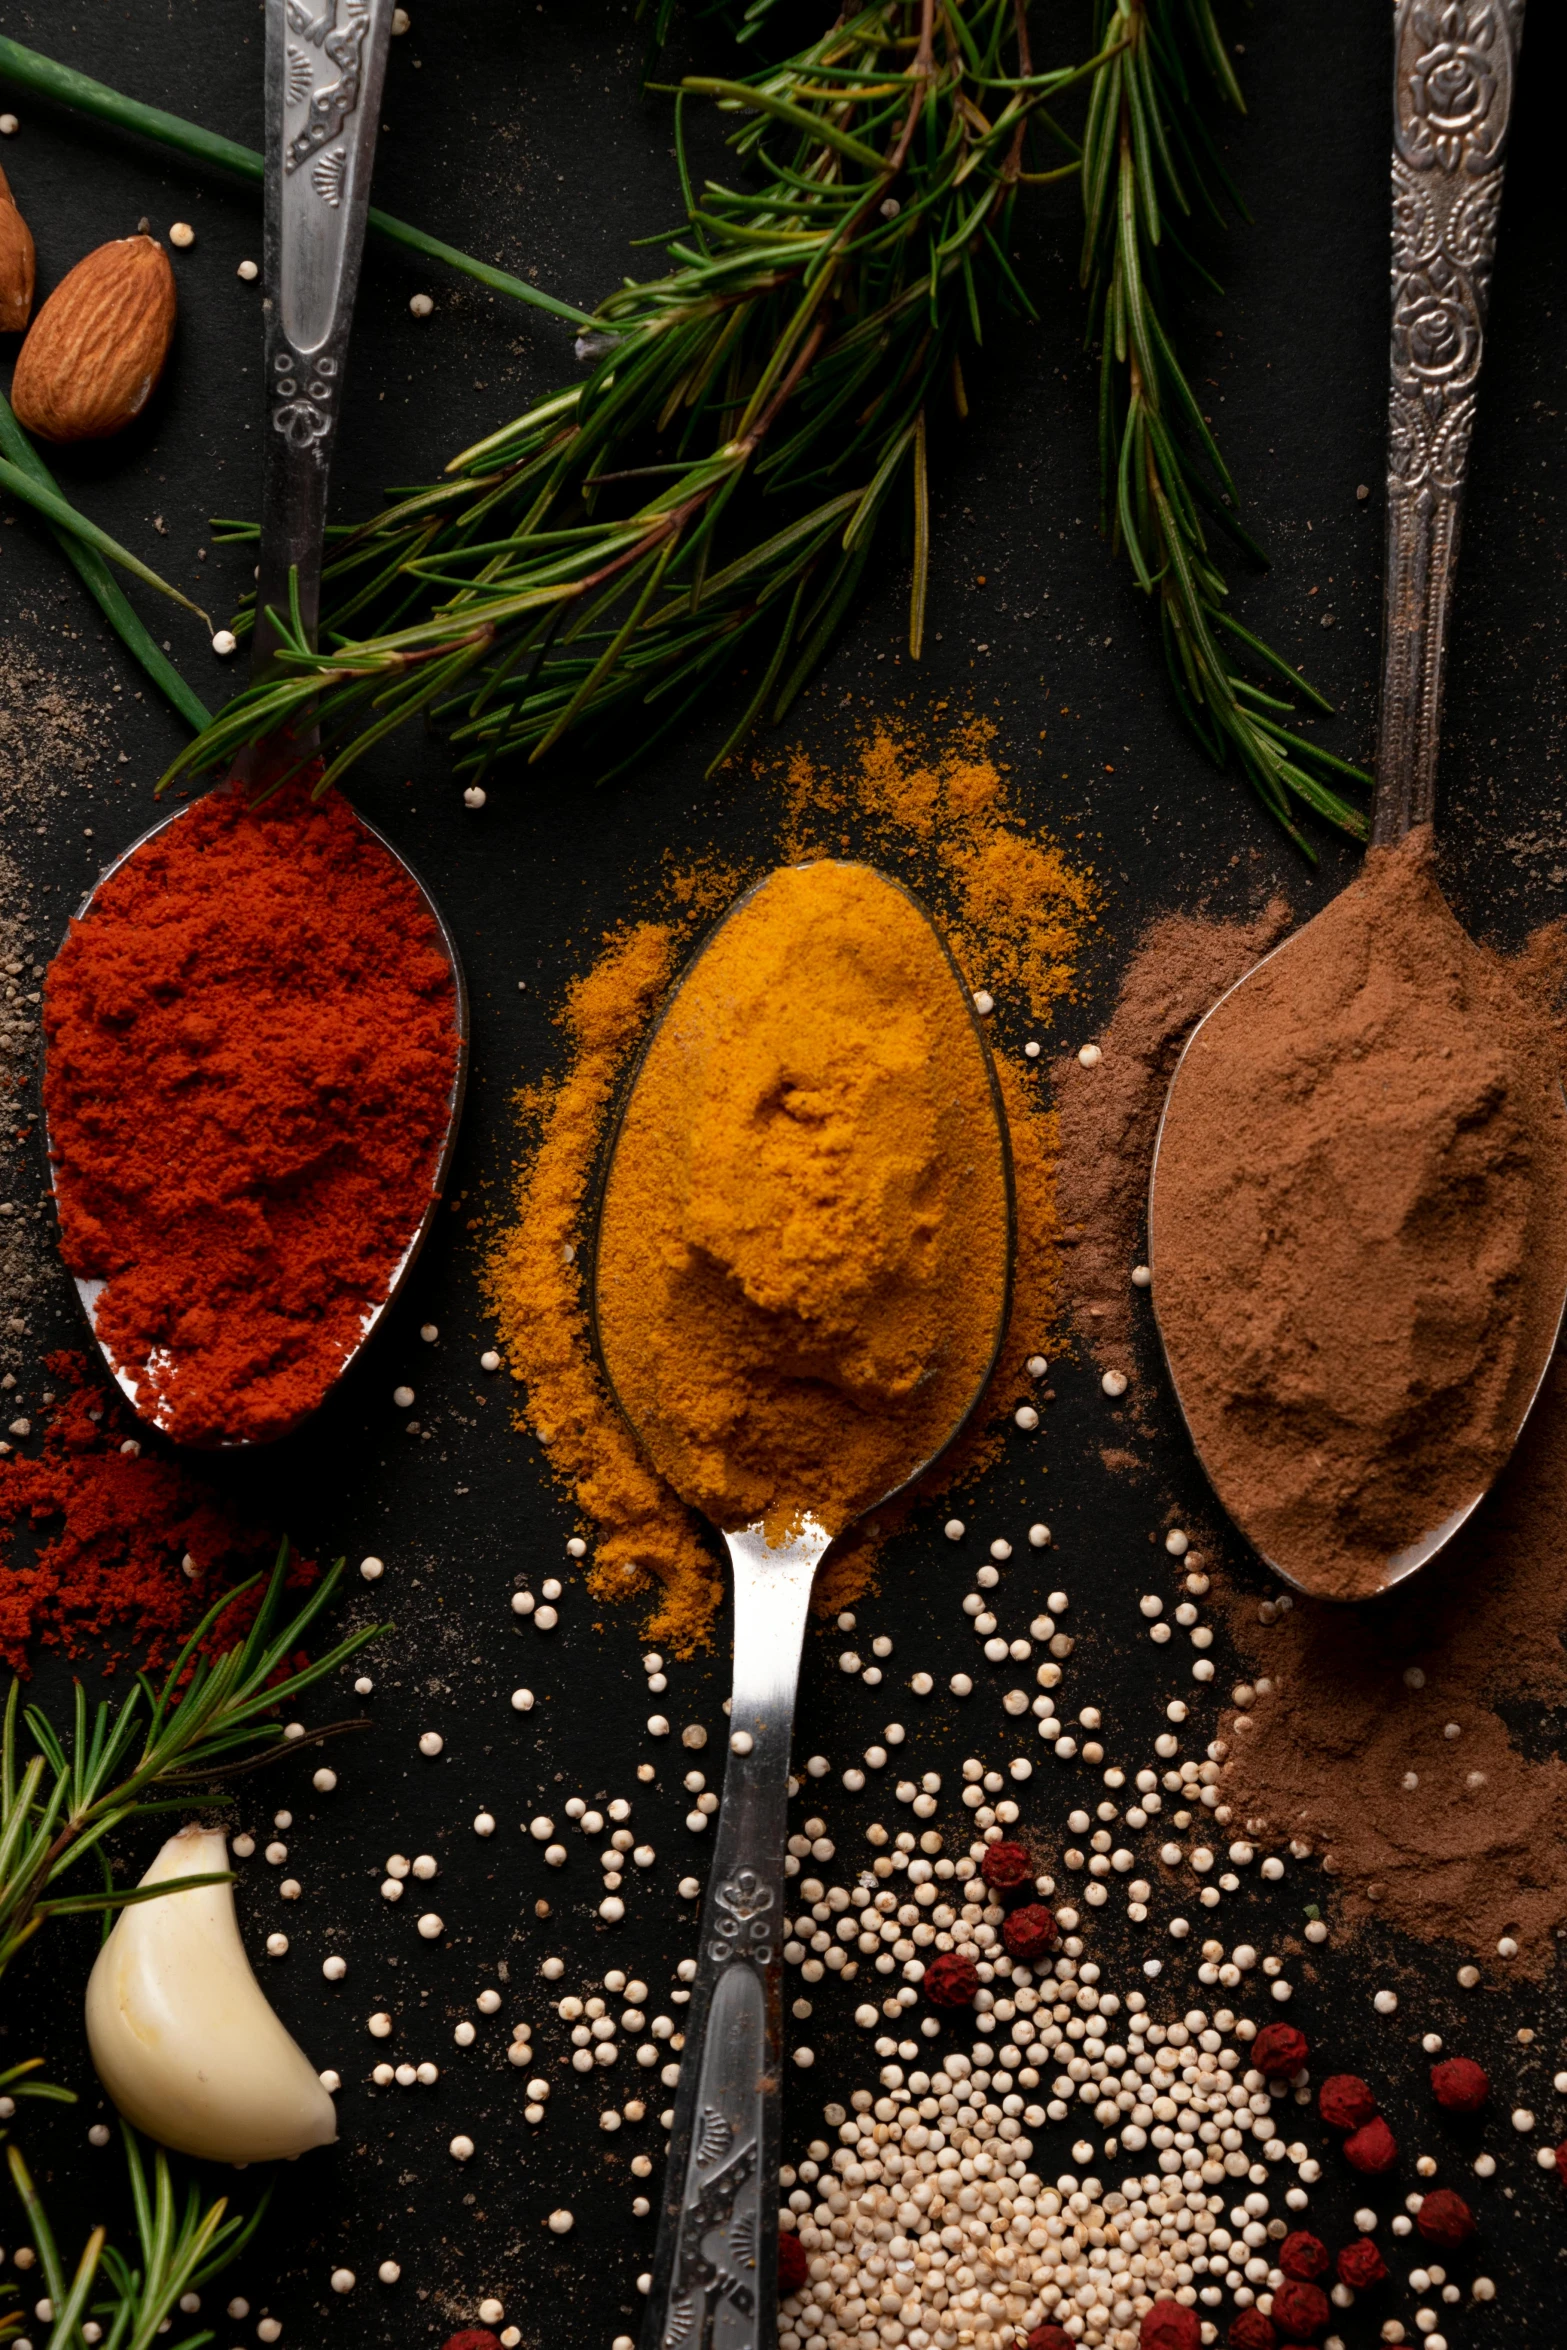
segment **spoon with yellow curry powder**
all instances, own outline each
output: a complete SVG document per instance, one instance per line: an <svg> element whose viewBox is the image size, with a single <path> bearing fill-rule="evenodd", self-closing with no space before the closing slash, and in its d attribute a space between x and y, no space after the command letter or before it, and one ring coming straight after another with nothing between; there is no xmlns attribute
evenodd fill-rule
<svg viewBox="0 0 1567 2350"><path fill-rule="evenodd" d="M1382 703L1371 848L1360 876L1223 998L1192 1033L1173 1078L1156 1149L1149 1220L1153 1302L1178 1400L1219 1499L1270 1565L1310 1596L1359 1601L1390 1588L1435 1556L1478 1506L1512 1449L1552 1357L1567 1295L1567 1116L1551 1024L1502 961L1467 936L1437 883L1432 825L1448 620L1522 8L1495 12L1483 63L1436 99L1424 10L1401 0L1395 12L1394 278Z"/></svg>
<svg viewBox="0 0 1567 2350"><path fill-rule="evenodd" d="M668 1001L632 1082L610 1150L595 1239L592 1293L600 1355L617 1398L655 1470L723 1535L734 1577L734 1651L728 1758L681 2067L645 2340L656 2350L769 2350L775 2340L782 1943L786 1937L784 1840L793 1708L814 1576L832 1541L923 1472L965 1424L989 1379L1008 1320L1013 1244L1011 1158L996 1077L964 982L924 909L898 884L865 865L826 861L776 871L740 900L704 943Z"/></svg>

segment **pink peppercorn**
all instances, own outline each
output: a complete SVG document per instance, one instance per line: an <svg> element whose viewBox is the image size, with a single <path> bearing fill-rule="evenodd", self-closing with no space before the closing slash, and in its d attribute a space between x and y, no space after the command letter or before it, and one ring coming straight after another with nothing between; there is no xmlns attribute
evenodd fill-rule
<svg viewBox="0 0 1567 2350"><path fill-rule="evenodd" d="M470 2328L450 2337L444 2346L444 2350L500 2350L498 2338L492 2331L482 2328Z"/></svg>
<svg viewBox="0 0 1567 2350"><path fill-rule="evenodd" d="M1046 2321L1032 2329L1026 2338L1025 2350L1078 2350L1072 2336L1067 2333L1064 2327Z"/></svg>
<svg viewBox="0 0 1567 2350"><path fill-rule="evenodd" d="M1309 2341L1325 2329L1331 2317L1331 2306L1327 2296L1318 2285L1305 2281L1287 2280L1273 2294L1272 2314L1275 2325L1287 2336Z"/></svg>
<svg viewBox="0 0 1567 2350"><path fill-rule="evenodd" d="M1017 1842L999 1841L987 1846L981 1867L985 1883L997 1891L1013 1891L1032 1880L1035 1873L1030 1854Z"/></svg>
<svg viewBox="0 0 1567 2350"><path fill-rule="evenodd" d="M956 2008L972 2006L980 1984L976 1962L956 1951L939 1954L924 1970L923 1989L932 2003L939 2007Z"/></svg>
<svg viewBox="0 0 1567 2350"><path fill-rule="evenodd" d="M1012 1912L1003 1924L1002 1937L1006 1949L1016 1960L1031 1961L1052 1947L1058 1939L1058 1930L1054 1914L1042 1903L1029 1903Z"/></svg>
<svg viewBox="0 0 1567 2350"><path fill-rule="evenodd" d="M1290 2078L1307 2064L1309 2047L1304 2035L1294 2026L1284 2023L1272 2023L1259 2030L1252 2044L1251 2055L1253 2065L1268 2078Z"/></svg>
<svg viewBox="0 0 1567 2350"><path fill-rule="evenodd" d="M1322 2119L1331 2127L1345 2131L1357 2130L1371 2121L1378 2111L1376 2101L1368 2085L1356 2075L1333 2075L1323 2082L1318 2094L1318 2108Z"/></svg>
<svg viewBox="0 0 1567 2350"><path fill-rule="evenodd" d="M1385 2121L1378 2117L1366 2124L1346 2140L1344 2152L1352 2167L1364 2173L1381 2174L1392 2168L1398 2157L1397 2144Z"/></svg>
<svg viewBox="0 0 1567 2350"><path fill-rule="evenodd" d="M1201 2323L1195 2310L1167 2297L1155 2300L1142 2319L1138 2338L1139 2350L1201 2350Z"/></svg>
<svg viewBox="0 0 1567 2350"><path fill-rule="evenodd" d="M786 2298L800 2290L809 2277L809 2260L806 2250L797 2233L792 2230L782 2230L778 2239L778 2289L780 2299Z"/></svg>
<svg viewBox="0 0 1567 2350"><path fill-rule="evenodd" d="M1329 2254L1324 2243L1308 2231L1294 2231L1285 2237L1279 2248L1278 2263L1286 2277L1299 2281L1313 2281L1325 2273L1329 2265Z"/></svg>
<svg viewBox="0 0 1567 2350"><path fill-rule="evenodd" d="M1228 2333L1229 2350L1275 2350L1277 2336L1271 2321L1256 2308L1247 2308L1238 2313L1231 2324Z"/></svg>
<svg viewBox="0 0 1567 2350"><path fill-rule="evenodd" d="M1460 2245L1474 2232L1475 2223L1471 2210L1462 2197L1449 2189L1438 2189L1425 2196L1416 2217L1416 2225L1422 2237L1434 2245L1451 2249Z"/></svg>
<svg viewBox="0 0 1567 2350"><path fill-rule="evenodd" d="M1362 2237L1341 2249L1337 2257L1336 2267L1340 2282L1354 2291L1367 2290L1384 2281L1388 2273L1385 2261L1374 2243L1368 2237Z"/></svg>
<svg viewBox="0 0 1567 2350"><path fill-rule="evenodd" d="M1432 2066L1430 2075L1433 2092L1439 2105L1452 2112L1468 2115L1478 2113L1485 2103L1489 2092L1488 2076L1480 2065L1467 2058L1453 2058Z"/></svg>

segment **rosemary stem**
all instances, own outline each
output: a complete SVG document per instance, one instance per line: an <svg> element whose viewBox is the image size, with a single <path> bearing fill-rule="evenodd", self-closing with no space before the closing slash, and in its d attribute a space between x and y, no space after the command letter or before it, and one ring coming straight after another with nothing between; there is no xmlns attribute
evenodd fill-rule
<svg viewBox="0 0 1567 2350"><path fill-rule="evenodd" d="M0 36L0 75L38 95L152 139L183 154L259 184L264 176L264 158L256 151L166 111L126 97L91 78L6 36ZM593 323L589 314L542 291L522 279L479 260L372 206L368 214L369 226L387 240L458 271L496 291L585 329Z"/></svg>

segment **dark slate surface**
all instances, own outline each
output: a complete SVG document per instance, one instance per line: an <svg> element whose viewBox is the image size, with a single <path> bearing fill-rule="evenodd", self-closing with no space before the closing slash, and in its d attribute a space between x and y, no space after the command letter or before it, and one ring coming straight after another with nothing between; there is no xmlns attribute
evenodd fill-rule
<svg viewBox="0 0 1567 2350"><path fill-rule="evenodd" d="M317 2061L342 2070L342 2144L277 2179L264 2236L209 2304L224 2350L270 2309L293 2344L437 2344L492 2291L532 2341L604 2346L636 2323L634 2280L650 2249L627 2165L658 2126L600 2134L598 2082L578 2088L534 1967L554 1950L578 1992L613 1964L645 1977L657 2011L693 1930L674 1883L701 1850L683 1827L682 1754L649 1744L637 1622L591 1605L562 1561L573 1520L483 1377L472 1217L495 1203L511 1154L510 1091L556 1065L559 990L665 849L758 853L745 782L700 783L709 731L604 797L523 775L497 779L482 818L467 815L439 747L409 733L361 769L355 793L428 876L459 933L475 993L474 1073L454 1203L370 1366L305 1437L222 1476L318 1556L385 1554L376 1601L399 1627L375 1660L374 1733L336 1754L342 1785L322 1800L294 1761L245 1798L258 1827L284 1805L304 1899L286 1910L258 1858L241 1894L253 1948L281 1921L295 1945L265 1987ZM1082 353L1074 226L1065 200L1042 206L1022 241L1045 323L1001 332L971 375L974 418L942 451L930 658L896 683L912 712L951 695L990 712L1030 814L1093 857L1110 904L1082 1030L1113 1000L1119 956L1152 909L1249 903L1279 885L1307 912L1351 870L1352 852L1328 840L1313 872L1178 729L1146 612L1094 528L1094 368ZM1252 111L1226 144L1256 219L1222 245L1226 298L1187 320L1185 346L1275 568L1238 586L1238 607L1337 699L1336 748L1370 755L1376 658L1386 271L1387 13L1356 0L1290 0L1234 22ZM1558 120L1562 27L1538 8L1526 51L1454 653L1441 825L1454 900L1483 935L1510 940L1559 908L1567 864L1560 777L1563 652L1560 388L1567 366ZM393 53L375 192L382 205L589 305L676 206L666 100L638 94L641 35L626 7L422 7ZM254 195L3 88L23 127L0 153L37 235L44 286L102 238L190 219L177 356L149 417L116 444L59 461L81 503L221 612L248 570L240 553L205 548L210 513L253 514L260 426L258 292L234 273L260 246ZM1142 1486L1110 1479L1097 1458L1114 1418L1085 1368L1063 1363L1045 1437L1013 1448L965 1513L979 1534L1050 1518L1058 1546L1009 1569L1005 1607L1022 1621L1057 1582L1073 1597L1072 1698L1104 1704L1125 1758L1140 1761L1180 1673L1136 1638L1153 1526L1206 1505L1200 1475L1167 1425ZM374 246L365 272L335 513L357 514L574 371L567 330ZM99 703L115 702L91 795L49 800L17 838L48 938L102 857L146 824L152 780L181 739L30 519L7 514L0 559L5 634ZM1454 1954L1390 1945L1324 1955L1291 2009L1335 2065L1372 2073L1411 2146L1426 2108L1418 2034L1434 2027L1493 2063L1503 2105L1521 2093L1547 2117L1562 2022L1559 1987L1458 1994ZM6 0L0 28L137 95L259 144L260 9L244 0ZM939 1509L899 1540L855 1637L896 1636L883 1692L838 1673L832 1635L809 1643L799 1747L847 1764L894 1712L913 1719L903 1676L973 1661ZM7 1983L2 2042L84 2091L78 2113L26 2124L26 2141L70 2236L113 2204L114 2157L83 2142L98 2101L75 2022L92 1933L64 1926ZM1502 2281L1492 2310L1453 2312L1451 2342L1555 2341L1561 2190L1510 2143L1484 2202L1482 2265ZM554 1874L517 1824L572 1794L626 1794L661 1859L616 1932L599 1926L591 1852ZM905 579L892 556L794 728L823 757L842 719L882 698L901 639ZM789 2079L788 2143L799 2151L826 2098L874 2079L849 1993L824 1984L807 2028L818 2065ZM431 1946L375 1890L391 1851L436 1853L446 1938ZM995 1695L923 1710L917 1752L942 1766L997 1745ZM1311 1868L1227 1904L1226 1939L1288 1933L1320 1887ZM400 2015L391 2054L442 2065L436 2089L373 2091L365 2017L384 2004ZM513 2016L532 2017L540 2068L561 2081L543 2129L531 2132L504 2048ZM1025 1793L1024 1824L1052 1851L1088 1777L1050 1765ZM668 1714L721 1727L718 1657L671 1668ZM561 1627L546 1644L507 1610L514 1581L566 1574ZM463 2054L451 2026L505 1963L505 2007ZM846 1859L885 1800L836 1794L823 1808ZM177 614L175 656L214 701L231 681ZM1358 2198L1330 2170L1312 2212L1337 2241ZM389 1391L407 1378L431 1441L406 1438ZM1387 1975L1404 1995L1393 2024L1374 2025L1366 1985ZM28 1344L77 1335L65 1289ZM1352 2350L1377 2338L1378 2299L1344 2322ZM1085 30L1073 9L1041 45L1074 55ZM1067 2127L1041 2137L1040 2168L1067 2163ZM318 1971L329 1946L351 1960L340 1987ZM578 2221L563 2241L540 2224L561 2203ZM361 2279L346 2299L326 2289L340 2261ZM458 2129L479 2149L465 2169L445 2152ZM487 1844L467 1824L483 1804L501 1821ZM243 2326L220 2315L230 2290L253 2301ZM541 1700L524 1718L506 1700L523 1679ZM427 286L438 309L421 325L407 299ZM395 2292L373 2282L386 2256L403 2263ZM446 1737L438 1763L417 1755L426 1728Z"/></svg>

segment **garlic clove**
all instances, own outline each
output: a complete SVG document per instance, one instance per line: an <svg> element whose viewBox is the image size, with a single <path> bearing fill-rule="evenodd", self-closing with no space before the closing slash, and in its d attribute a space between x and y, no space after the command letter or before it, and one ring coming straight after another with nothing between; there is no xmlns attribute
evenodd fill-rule
<svg viewBox="0 0 1567 2350"><path fill-rule="evenodd" d="M230 1882L172 1893L123 1909L93 1968L86 1996L86 2024L93 2061L104 2087L129 2122L167 2147L198 2157L237 2164L293 2157L337 2139L335 2108L311 2063L271 2008L250 1966L238 1930ZM228 1868L226 1837L191 1825L167 1841L140 1882L144 1885Z"/></svg>

